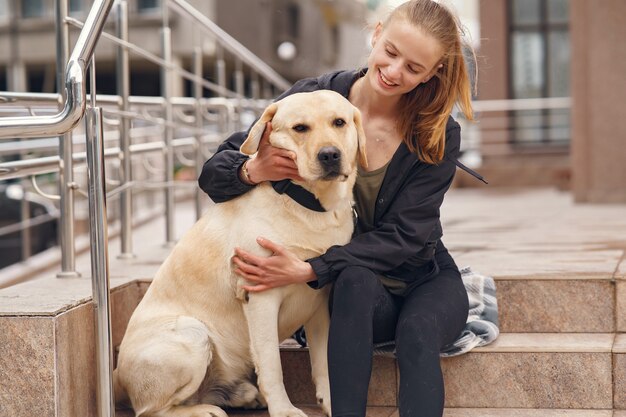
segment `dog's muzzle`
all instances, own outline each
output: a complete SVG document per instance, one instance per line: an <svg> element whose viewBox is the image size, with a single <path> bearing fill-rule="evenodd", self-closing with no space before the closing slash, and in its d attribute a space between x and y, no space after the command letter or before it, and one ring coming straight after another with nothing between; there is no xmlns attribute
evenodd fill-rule
<svg viewBox="0 0 626 417"><path fill-rule="evenodd" d="M327 146L320 149L317 156L323 171L323 179L331 179L335 178L340 175L341 165L341 151L337 147L333 146Z"/></svg>

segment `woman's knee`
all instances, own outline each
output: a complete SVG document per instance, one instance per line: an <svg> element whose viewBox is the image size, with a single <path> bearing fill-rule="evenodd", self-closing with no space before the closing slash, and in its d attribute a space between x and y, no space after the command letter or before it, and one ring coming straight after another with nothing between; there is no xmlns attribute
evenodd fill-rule
<svg viewBox="0 0 626 417"><path fill-rule="evenodd" d="M380 286L382 285L373 271L364 267L356 266L349 266L342 271L337 278L334 284L334 289L335 293L347 291L356 293L363 297L367 296L368 294L375 295L379 289Z"/></svg>
<svg viewBox="0 0 626 417"><path fill-rule="evenodd" d="M366 268L354 266L345 268L339 275L334 283L330 293L329 308L331 315L336 311L346 308L353 313L366 311L373 313L375 302L380 293L382 286L374 272Z"/></svg>
<svg viewBox="0 0 626 417"><path fill-rule="evenodd" d="M395 341L397 354L399 358L407 354L412 356L424 354L439 354L439 337L438 330L436 326L437 321L434 317L430 319L426 317L417 318L413 316L409 315L400 318L397 324Z"/></svg>

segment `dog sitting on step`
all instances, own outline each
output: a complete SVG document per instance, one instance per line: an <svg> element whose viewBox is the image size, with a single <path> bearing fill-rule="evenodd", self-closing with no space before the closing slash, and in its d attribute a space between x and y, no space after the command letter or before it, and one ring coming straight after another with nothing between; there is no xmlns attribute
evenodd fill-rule
<svg viewBox="0 0 626 417"><path fill-rule="evenodd" d="M351 203L358 162L366 166L365 140L359 111L337 92L322 90L309 93L296 93L270 105L252 128L240 151L254 157L267 122L272 121L271 145L295 152L299 175L303 180L297 184L315 196L325 210L315 211L301 205L286 194L279 194L270 183L263 183L235 199L212 206L176 245L157 273L145 296L132 315L120 348L117 369L113 372L116 401L129 400L137 416L192 416L225 417L222 407L260 408L267 406L272 417L304 417L304 413L291 403L283 386L279 349L279 343L304 324L306 331L317 398L326 415L331 415L326 351L329 321L327 289L314 290L305 284L294 284L258 293L248 293L241 288L248 283L233 272L231 260L236 246L259 255L270 255L256 243L256 237L263 236L285 247L304 260L321 255L331 246L347 244L353 231ZM330 149L333 153L332 163L319 155Z"/></svg>

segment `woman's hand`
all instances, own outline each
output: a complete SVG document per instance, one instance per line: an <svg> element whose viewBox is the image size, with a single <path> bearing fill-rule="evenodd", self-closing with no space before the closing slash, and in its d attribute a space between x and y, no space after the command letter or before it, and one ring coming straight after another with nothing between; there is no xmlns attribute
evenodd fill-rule
<svg viewBox="0 0 626 417"><path fill-rule="evenodd" d="M285 179L298 180L302 180L298 173L296 162L296 154L290 151L272 146L269 141L269 137L272 129L271 122L268 122L260 142L256 157L249 160L246 164L249 179L254 183L259 183L265 181L276 181Z"/></svg>
<svg viewBox="0 0 626 417"><path fill-rule="evenodd" d="M237 267L235 270L236 273L254 284L242 287L249 292L258 292L281 286L297 283L303 283L317 279L310 264L297 258L294 254L285 248L264 238L258 237L257 241L259 245L271 251L272 255L268 257L258 256L252 254L239 248L235 248L235 255L232 259Z"/></svg>

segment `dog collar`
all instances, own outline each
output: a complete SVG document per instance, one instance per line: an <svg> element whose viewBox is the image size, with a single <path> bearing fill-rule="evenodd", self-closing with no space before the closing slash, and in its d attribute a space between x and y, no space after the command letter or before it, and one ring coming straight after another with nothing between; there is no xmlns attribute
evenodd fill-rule
<svg viewBox="0 0 626 417"><path fill-rule="evenodd" d="M272 181L271 184L275 191L280 194L285 194L301 205L311 210L318 212L324 212L326 211L317 198L313 194L302 187L288 180L282 180L280 181Z"/></svg>

